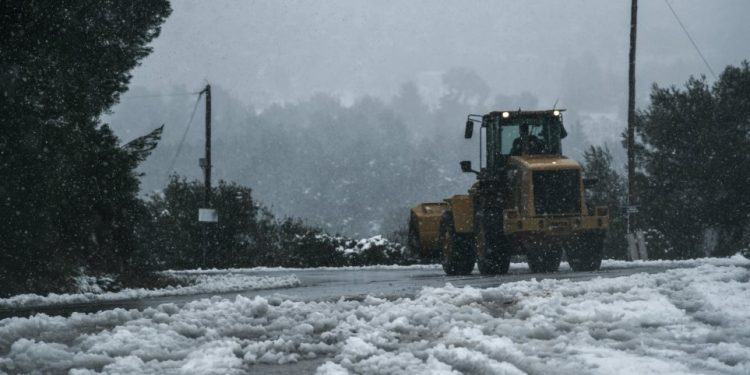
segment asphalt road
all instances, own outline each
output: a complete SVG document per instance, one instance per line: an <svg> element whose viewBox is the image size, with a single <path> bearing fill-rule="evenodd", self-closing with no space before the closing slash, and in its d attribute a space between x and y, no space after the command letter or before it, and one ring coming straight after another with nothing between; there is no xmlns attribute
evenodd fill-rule
<svg viewBox="0 0 750 375"><path fill-rule="evenodd" d="M0 310L0 319L16 316L22 317L42 313L49 315L68 315L74 312L94 312L117 308L134 309L142 309L166 303L174 303L179 305L198 299L215 297L233 299L237 294L249 297L278 295L297 300L323 300L345 298L360 299L367 295L389 298L409 297L414 295L425 286L440 287L448 283L458 286L471 286L481 288L493 287L505 283L524 280L552 278L557 279L583 280L599 277L610 278L644 272L651 273L663 272L671 266L649 264L636 267L607 267L595 272L575 272L567 270L546 274L534 274L524 267L514 267L508 274L500 276L481 276L475 269L474 274L465 276L445 276L441 268L423 269L337 269L281 270L253 272L252 274L274 276L295 274L302 284L298 287L217 294L202 294L186 296L157 297L135 300L111 301L60 306L50 306L10 310ZM319 358L280 365L260 364L250 367L250 373L275 374L313 374L317 368L331 358L319 357Z"/></svg>
<svg viewBox="0 0 750 375"><path fill-rule="evenodd" d="M531 273L527 268L513 268L508 274L499 276L481 276L475 269L474 274L465 276L445 276L441 269L342 269L338 270L324 269L264 271L254 272L253 275L261 275L276 276L290 274L296 275L302 284L298 287L237 292L157 297L132 300L108 301L14 309L0 309L0 319L16 316L23 317L41 313L49 315L69 315L74 312L95 312L117 308L134 309L142 309L166 303L173 303L180 305L195 300L217 296L224 298L234 298L237 294L249 297L278 295L297 300L320 300L344 298L358 299L366 295L390 298L414 296L423 286L441 287L448 283L458 286L470 286L482 288L497 286L503 283L525 280L551 278L560 279L583 280L599 277L617 277L643 272L660 272L668 267L661 265L643 265L645 266L622 268L607 268L594 272L574 272L567 270L546 274Z"/></svg>

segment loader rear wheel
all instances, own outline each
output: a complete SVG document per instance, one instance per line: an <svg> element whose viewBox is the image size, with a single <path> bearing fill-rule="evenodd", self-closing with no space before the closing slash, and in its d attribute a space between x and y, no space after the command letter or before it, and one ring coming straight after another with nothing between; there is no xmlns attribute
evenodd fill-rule
<svg viewBox="0 0 750 375"><path fill-rule="evenodd" d="M480 273L484 275L489 275L504 274L508 272L511 258L510 243L505 235L500 233L501 227L499 217L494 217L493 216L478 218L476 229L477 257L477 265Z"/></svg>
<svg viewBox="0 0 750 375"><path fill-rule="evenodd" d="M448 211L442 217L440 228L440 243L442 247L442 265L444 270L447 275L466 275L471 274L475 263L476 257L474 241L471 235L460 234L456 233L452 217Z"/></svg>
<svg viewBox="0 0 750 375"><path fill-rule="evenodd" d="M587 233L579 236L566 250L568 261L570 266L573 271L594 271L599 269L601 265L605 237L603 233Z"/></svg>
<svg viewBox="0 0 750 375"><path fill-rule="evenodd" d="M530 270L535 273L543 273L554 272L558 270L562 257L563 250L561 246L549 244L534 244L527 249L527 260Z"/></svg>

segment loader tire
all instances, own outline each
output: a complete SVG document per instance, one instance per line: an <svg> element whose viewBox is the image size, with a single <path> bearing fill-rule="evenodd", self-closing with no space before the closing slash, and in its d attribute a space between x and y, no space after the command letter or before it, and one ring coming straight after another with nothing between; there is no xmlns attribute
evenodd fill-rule
<svg viewBox="0 0 750 375"><path fill-rule="evenodd" d="M529 268L533 273L543 273L556 272L559 268L561 262L563 250L561 246L546 244L535 244L527 249L527 260Z"/></svg>
<svg viewBox="0 0 750 375"><path fill-rule="evenodd" d="M511 258L510 242L506 236L501 233L501 225L499 216L488 216L478 218L475 231L476 235L477 251L477 264L480 274L485 275L491 275L504 274L508 272Z"/></svg>
<svg viewBox="0 0 750 375"><path fill-rule="evenodd" d="M595 271L599 269L601 265L605 237L603 233L588 233L580 235L566 250L566 253L571 270L578 272L583 271Z"/></svg>
<svg viewBox="0 0 750 375"><path fill-rule="evenodd" d="M444 270L447 275L467 275L472 273L475 264L476 256L474 241L471 235L460 234L456 234L452 216L449 211L442 215L440 229L439 242L442 248L442 265Z"/></svg>

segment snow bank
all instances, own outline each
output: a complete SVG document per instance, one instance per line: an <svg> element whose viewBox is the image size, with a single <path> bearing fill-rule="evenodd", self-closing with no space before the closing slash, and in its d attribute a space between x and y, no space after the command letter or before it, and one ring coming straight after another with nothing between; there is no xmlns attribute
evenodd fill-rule
<svg viewBox="0 0 750 375"><path fill-rule="evenodd" d="M318 370L318 374L366 373L371 374L444 374L475 373L510 374L533 373L577 374L582 373L619 374L709 373L750 374L750 271L745 260L733 258L722 262L697 260L695 268L679 268L651 274L642 273L624 277L578 281L549 279L508 283L491 289L444 287L423 289L416 297L391 300L367 297L360 301L347 300L308 302L287 299L237 296L233 301L216 298L191 302L180 308L170 303L141 311L119 309L92 314L74 314L68 318L39 315L29 318L13 318L0 321L0 370L17 372L128 373L247 373L255 363L287 363L315 357L330 358Z"/></svg>
<svg viewBox="0 0 750 375"><path fill-rule="evenodd" d="M223 274L227 273L254 274L261 272L294 272L319 270L320 271L351 270L442 270L441 264L415 264L413 265L384 265L329 267L299 268L281 267L261 267L218 269L214 268L208 269L170 270L165 272L177 275L210 274ZM719 266L734 265L750 265L750 261L739 253L730 258L707 258L683 260L662 260L640 261L629 261L606 259L602 261L601 269L612 269L646 267L673 268L680 267L693 267L704 264L710 264ZM526 262L515 262L510 264L510 270L520 270L529 269ZM567 262L562 262L560 268L563 272L571 269ZM475 267L475 273L478 272Z"/></svg>
<svg viewBox="0 0 750 375"><path fill-rule="evenodd" d="M633 261L615 260L603 260L602 267L613 268L630 268L648 266L660 266L672 268L675 267L694 267L707 264L719 266L728 266L732 265L743 266L750 266L750 259L749 259L738 253L731 257L715 258L705 258L681 260L650 260L646 261L642 260Z"/></svg>
<svg viewBox="0 0 750 375"><path fill-rule="evenodd" d="M383 247L392 245L389 241L380 235L369 238L365 238L357 240L353 240L345 241L345 243L337 248L337 250L344 253L345 255L360 254L375 247ZM402 246L397 246L400 248Z"/></svg>
<svg viewBox="0 0 750 375"><path fill-rule="evenodd" d="M76 285L76 289L81 293L91 293L98 294L103 293L111 287L115 282L114 276L108 275L98 277L85 275L80 275L73 278Z"/></svg>
<svg viewBox="0 0 750 375"><path fill-rule="evenodd" d="M171 270L165 271L174 274L181 275L204 274L223 274L227 273L250 274L256 274L260 272L289 272L312 271L325 271L348 270L420 270L442 270L441 264L416 264L414 265L383 265L361 266L325 267L296 268L294 267L265 267L237 268L219 269L215 268L205 269L175 270Z"/></svg>
<svg viewBox="0 0 750 375"><path fill-rule="evenodd" d="M227 272L213 275L186 275L174 274L173 276L183 279L185 285L175 286L159 289L125 289L115 292L103 292L99 286L100 282L91 277L80 277L76 280L82 292L75 294L58 294L52 293L45 296L34 294L26 294L0 299L0 308L14 308L42 306L89 302L134 299L150 297L184 295L208 293L219 293L250 290L292 287L301 284L295 275L273 277L263 276L256 276Z"/></svg>

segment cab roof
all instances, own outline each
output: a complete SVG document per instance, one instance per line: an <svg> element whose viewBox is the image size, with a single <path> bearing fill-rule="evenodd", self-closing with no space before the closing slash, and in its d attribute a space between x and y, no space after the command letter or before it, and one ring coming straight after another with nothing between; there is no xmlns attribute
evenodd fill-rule
<svg viewBox="0 0 750 375"><path fill-rule="evenodd" d="M525 110L518 109L514 110L507 110L493 111L483 116L492 118L497 117L502 117L503 112L508 112L510 115L510 117L517 118L521 117L526 118L537 118L544 117L553 116L554 111L563 112L566 110L564 109L534 110Z"/></svg>

